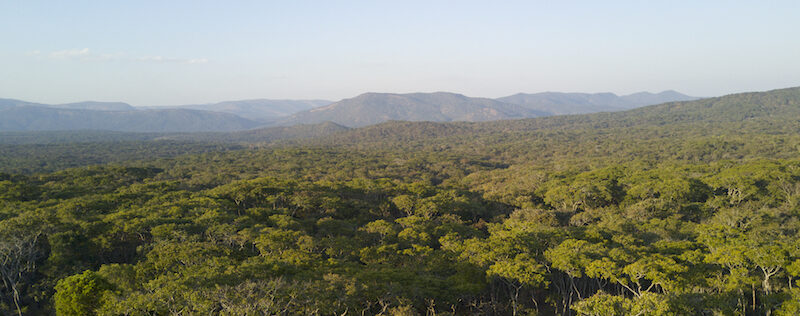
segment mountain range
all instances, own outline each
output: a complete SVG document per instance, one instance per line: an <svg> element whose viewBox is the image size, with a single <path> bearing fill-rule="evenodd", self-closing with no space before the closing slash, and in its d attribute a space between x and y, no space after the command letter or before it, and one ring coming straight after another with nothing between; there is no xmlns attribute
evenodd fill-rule
<svg viewBox="0 0 800 316"><path fill-rule="evenodd" d="M303 143L313 146L352 145L358 148L391 144L414 147L433 142L440 148L470 147L474 144L489 144L516 139L514 144L537 151L546 150L551 142L560 142L580 144L596 153L601 153L634 146L625 135L635 134L640 140L664 142L669 139L669 144L663 144L674 152L676 146L683 147L686 159L700 159L719 146L735 148L740 151L761 150L741 146L741 140L756 137L746 135L790 135L774 144L775 148L785 146L800 148L800 125L796 123L800 117L800 87L760 92L741 93L699 100L670 102L623 111L539 117L526 119L474 122L392 121L356 128L352 128L331 122L254 128L249 130L225 132L183 132L141 133L113 132L98 130L17 132L0 131L0 144L43 144L89 142L119 142L155 140L217 144L224 143L240 144ZM659 153L644 154L636 159L643 159ZM2 101L0 109L9 107L9 102ZM564 153L551 152L555 156Z"/></svg>
<svg viewBox="0 0 800 316"><path fill-rule="evenodd" d="M149 107L136 107L120 102L101 102L91 101L53 105L10 99L0 99L0 131L87 130L102 130L136 132L218 132L247 130L260 127L275 126L309 125L329 122L348 127L359 127L389 121L430 121L439 122L462 121L489 121L571 114L616 111L666 102L691 100L696 99L673 91L667 91L656 94L643 92L621 97L611 93L600 93L596 94L547 92L534 94L518 94L496 99L468 97L460 94L446 92L401 94L385 93L368 93L336 102L321 100L276 100L262 99L231 101L207 104Z"/></svg>
<svg viewBox="0 0 800 316"><path fill-rule="evenodd" d="M414 121L435 121L439 122L456 121L485 121L543 116L547 113L529 109L516 105L485 98L472 98L459 94L443 92L427 93L396 94L386 93L366 93L350 99L345 99L327 106L311 109L297 113L279 123L283 125L306 124L311 124L329 121L351 127L357 127L375 124L391 120Z"/></svg>
<svg viewBox="0 0 800 316"><path fill-rule="evenodd" d="M667 91L655 94L645 92L624 96L620 96L610 93L589 94L585 93L563 93L549 92L534 94L517 94L497 99L473 98L458 94L445 92L401 94L381 93L366 93L353 98L343 100L329 105L299 112L277 123L282 125L305 124L313 124L328 121L351 127L359 127L392 120L403 121L433 121L437 122L460 121L488 121L537 117L557 115L617 111L667 102L692 100L697 99L674 91Z"/></svg>
<svg viewBox="0 0 800 316"><path fill-rule="evenodd" d="M260 124L232 114L215 112L181 109L151 110L116 111L73 109L66 109L36 106L15 106L11 107L0 108L0 131L35 131L58 130L100 130L138 132L186 132L209 131L231 131L248 129L256 127Z"/></svg>
<svg viewBox="0 0 800 316"><path fill-rule="evenodd" d="M676 151L675 147L683 147L680 151L685 151L685 159L701 159L720 147L729 147L742 152L764 150L743 146L744 139L751 139L760 135L787 135L784 139L767 144L776 148L800 148L800 87L760 92L751 92L687 101L668 102L624 111L541 117L525 119L482 122L428 122L392 121L334 133L326 137L311 140L308 145L319 146L328 144L351 145L360 148L390 144L401 145L416 148L425 144L436 144L437 151L446 148L458 148L468 151L476 144L483 146L494 143L503 148L518 146L527 150L548 151L552 143L570 143L584 147L566 148L567 152L552 152L543 155L567 155L578 151L600 155L616 150L630 150L645 143L658 143L665 147L660 151L644 153L635 159L648 159L647 155L655 156L665 152ZM629 143L632 134L642 143Z"/></svg>
<svg viewBox="0 0 800 316"><path fill-rule="evenodd" d="M644 106L677 101L688 101L698 99L670 90L655 94L647 92L641 92L622 96L618 96L612 93L598 93L594 94L582 93L571 93L549 92L530 94L521 93L506 97L498 98L498 101L519 105L527 108L549 113L551 115L580 114L626 110Z"/></svg>

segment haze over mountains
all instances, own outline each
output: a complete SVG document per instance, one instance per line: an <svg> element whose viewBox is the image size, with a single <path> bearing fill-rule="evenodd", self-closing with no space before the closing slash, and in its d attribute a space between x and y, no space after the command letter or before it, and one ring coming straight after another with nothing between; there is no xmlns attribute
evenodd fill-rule
<svg viewBox="0 0 800 316"><path fill-rule="evenodd" d="M136 110L136 108L126 103L120 102L107 102L87 101L62 104L48 104L36 103L12 99L0 99L0 109L11 107L28 106L33 106L64 109L94 110L101 111L129 111Z"/></svg>
<svg viewBox="0 0 800 316"><path fill-rule="evenodd" d="M526 94L522 93L496 99L502 102L520 105L527 108L549 113L550 115L581 114L597 112L619 111L644 106L677 101L687 101L697 99L674 91L670 90L655 94L646 92L641 92L623 96L618 96L612 93L595 93L597 94L548 92L532 94Z"/></svg>
<svg viewBox="0 0 800 316"><path fill-rule="evenodd" d="M577 137L592 145L595 135L640 133L659 140L665 137L679 142L685 133L699 133L708 137L708 146L720 146L720 140L713 135L738 133L744 130L757 130L773 134L800 133L800 126L796 123L800 115L800 87L760 92L742 93L696 100L670 102L617 112L606 112L576 115L550 116L516 120L472 122L392 121L357 128L353 128L327 121L323 123L265 127L237 131L195 132L126 133L122 132L92 131L55 132L49 131L27 132L0 132L0 144L40 144L86 142L116 142L157 140L208 143L263 144L286 141L296 142L301 141L316 145L345 144L382 144L388 142L414 143L422 140L441 139L450 146L460 142L491 142L521 133L535 133L532 139L543 141L559 135L566 138ZM459 95L448 94L440 97L447 99L467 98ZM484 100L476 104L489 105L497 103ZM3 99L0 108L8 107L9 102ZM154 124L161 124L169 118L162 118ZM159 114L164 113L156 111L138 111ZM58 111L87 111L54 109ZM177 109L168 111L194 111ZM110 111L107 113L128 113ZM700 151L705 145L699 144ZM409 96L401 96L400 101ZM97 114L102 111L89 111Z"/></svg>
<svg viewBox="0 0 800 316"><path fill-rule="evenodd" d="M0 109L0 131L94 130L124 131L131 132L186 132L209 131L229 131L242 130L257 127L259 123L226 113L180 109L154 110L114 111L73 109L64 109L35 106L25 106L21 107L11 107Z"/></svg>
<svg viewBox="0 0 800 316"><path fill-rule="evenodd" d="M656 94L643 92L621 97L611 93L600 93L596 94L547 92L534 94L517 94L497 99L477 98L446 92L398 94L388 93L367 93L333 103L325 100L275 100L263 99L230 101L208 104L201 104L160 107L136 107L120 102L99 102L91 101L51 105L11 99L0 99L0 131L106 130L132 132L216 132L239 131L268 126L285 126L331 122L348 127L358 127L389 121L432 121L436 122L467 121L476 122L570 114L616 111L667 102L692 100L696 99L673 91L667 91Z"/></svg>
<svg viewBox="0 0 800 316"><path fill-rule="evenodd" d="M353 128L330 122L284 126L261 127L242 131L177 133L173 132L149 133L112 132L97 130L70 131L0 132L0 144L43 144L89 142L113 142L117 143L158 140L172 142L220 143L239 144L301 143L326 146L330 144L364 146L398 142L408 145L439 138L444 146L466 146L471 143L491 143L521 134L527 135L523 142L554 142L553 137L563 137L565 142L581 142L597 150L596 136L621 137L633 133L640 138L667 139L680 144L685 136L691 134L694 139L687 150L692 152L689 156L705 155L706 147L724 146L732 140L721 140L714 135L737 135L747 130L756 130L761 133L797 135L800 131L797 121L800 116L800 87L760 92L742 93L696 100L671 102L622 111L572 115L550 116L516 120L473 122L391 121L363 127ZM696 135L702 135L707 143L697 143ZM610 141L615 146L632 146L623 141L617 143ZM0 108L9 104L4 100Z"/></svg>
<svg viewBox="0 0 800 316"><path fill-rule="evenodd" d="M128 104L119 102L96 102L92 101L52 105L9 99L0 99L0 131L91 130L103 130L137 132L213 132L246 130L265 125L269 121L318 105L328 104L330 101L260 100L229 101L215 104L165 107L134 107Z"/></svg>
<svg viewBox="0 0 800 316"><path fill-rule="evenodd" d="M304 110L329 105L333 101L321 100L283 100L261 99L254 99L250 100L225 101L217 103L171 106L146 107L150 109L159 109L174 108L213 111L234 114L257 122L268 123Z"/></svg>

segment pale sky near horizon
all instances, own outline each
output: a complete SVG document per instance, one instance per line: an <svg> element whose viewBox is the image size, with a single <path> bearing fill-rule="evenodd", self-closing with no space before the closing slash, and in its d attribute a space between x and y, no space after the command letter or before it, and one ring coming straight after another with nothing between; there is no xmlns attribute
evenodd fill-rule
<svg viewBox="0 0 800 316"><path fill-rule="evenodd" d="M714 96L738 92L767 90L800 85L800 1L497 1L236 1L0 1L0 97L47 103L62 103L89 100L126 102L139 106L200 103L253 98L338 100L367 92L420 92L449 91L476 97L500 97L520 92L533 93L546 91L634 93L640 91L658 92L670 89L694 96Z"/></svg>

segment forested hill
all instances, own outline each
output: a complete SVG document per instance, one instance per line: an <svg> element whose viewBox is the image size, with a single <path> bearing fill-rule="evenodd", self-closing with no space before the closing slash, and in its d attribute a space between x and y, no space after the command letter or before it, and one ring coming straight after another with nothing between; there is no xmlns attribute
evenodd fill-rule
<svg viewBox="0 0 800 316"><path fill-rule="evenodd" d="M693 123L730 123L762 118L779 120L793 118L800 118L800 87L796 87L762 92L742 93L691 101L671 102L643 107L621 112L589 114L539 118L499 123L496 128L503 125L510 129L527 128L552 128L556 127L573 128L585 126L597 126L620 127L648 125L658 126L676 123L680 124Z"/></svg>
<svg viewBox="0 0 800 316"><path fill-rule="evenodd" d="M800 88L791 88L765 92L737 94L717 98L662 104L621 112L574 115L475 123L389 122L343 132L326 137L303 141L310 146L326 146L330 144L360 149L384 148L386 144L407 150L436 151L483 156L499 163L533 163L555 165L571 162L577 165L583 165L591 161L598 164L639 160L655 164L673 160L698 162L722 159L740 159L745 157L792 158L800 154L800 109Z"/></svg>
<svg viewBox="0 0 800 316"><path fill-rule="evenodd" d="M744 93L690 101L665 103L618 112L555 116L525 119L473 123L469 122L442 123L430 122L389 122L352 130L346 134L337 135L340 142L351 139L355 142L374 140L378 142L381 138L410 139L424 140L430 138L457 136L478 136L499 133L507 133L533 131L574 131L592 129L641 128L656 128L673 129L677 132L690 132L703 127L714 130L747 127L743 132L754 130L776 130L785 132L800 130L800 124L791 124L800 120L800 87L761 92ZM323 138L320 142L329 141Z"/></svg>
<svg viewBox="0 0 800 316"><path fill-rule="evenodd" d="M772 119L787 119L800 117L800 87L795 87L761 92L742 93L688 102L675 102L636 109L625 113L621 118L637 124L662 124L674 122L695 122L699 121L711 123L724 122L734 122L753 119L767 118Z"/></svg>

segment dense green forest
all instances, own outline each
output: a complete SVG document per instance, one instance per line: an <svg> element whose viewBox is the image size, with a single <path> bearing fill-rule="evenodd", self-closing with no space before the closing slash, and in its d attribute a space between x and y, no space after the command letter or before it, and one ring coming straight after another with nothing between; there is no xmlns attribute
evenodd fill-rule
<svg viewBox="0 0 800 316"><path fill-rule="evenodd" d="M800 88L795 88L652 106L624 112L479 123L392 122L355 129L336 129L315 137L281 137L268 141L249 135L205 135L192 141L122 138L99 142L0 145L3 167L0 182L0 315L119 315L685 315L800 315L800 120Z"/></svg>

